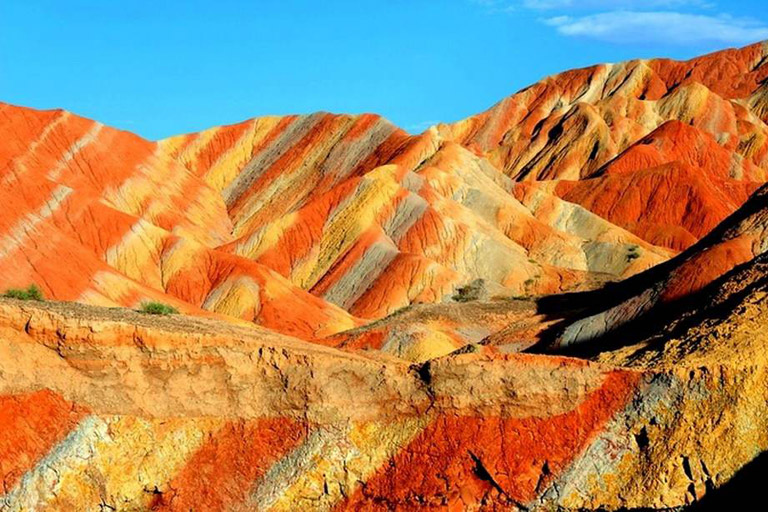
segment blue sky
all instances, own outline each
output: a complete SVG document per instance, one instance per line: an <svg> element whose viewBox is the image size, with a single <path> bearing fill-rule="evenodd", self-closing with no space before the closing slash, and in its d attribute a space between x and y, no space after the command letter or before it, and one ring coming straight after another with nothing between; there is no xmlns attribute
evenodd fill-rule
<svg viewBox="0 0 768 512"><path fill-rule="evenodd" d="M551 73L597 63L656 56L687 58L713 50L768 39L768 10L763 0L348 0L267 0L165 1L0 0L0 100L40 108L61 107L153 139L268 114L304 113L318 110L380 113L409 131L419 131L435 121L452 121L483 110L500 99Z"/></svg>

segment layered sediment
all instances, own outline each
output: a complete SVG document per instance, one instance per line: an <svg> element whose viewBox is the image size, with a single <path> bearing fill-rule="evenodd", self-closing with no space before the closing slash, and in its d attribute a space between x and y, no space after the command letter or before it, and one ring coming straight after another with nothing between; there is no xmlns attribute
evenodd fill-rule
<svg viewBox="0 0 768 512"><path fill-rule="evenodd" d="M36 284L48 301L0 300L0 510L327 510L668 510L714 502L768 451L768 124L768 44L762 43L679 62L657 59L595 66L548 77L471 118L410 134L377 115L314 114L264 117L153 142L62 110L41 111L0 103L0 290ZM148 301L176 307L178 315L152 316L136 311Z"/></svg>

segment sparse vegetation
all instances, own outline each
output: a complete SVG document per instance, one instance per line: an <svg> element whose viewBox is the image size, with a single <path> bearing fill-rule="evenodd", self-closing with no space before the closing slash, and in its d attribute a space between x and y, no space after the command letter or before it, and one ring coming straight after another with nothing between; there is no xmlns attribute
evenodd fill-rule
<svg viewBox="0 0 768 512"><path fill-rule="evenodd" d="M414 302L398 308L392 312L388 314L385 318L389 318L397 316L404 314L413 309L414 306L421 303L418 303Z"/></svg>
<svg viewBox="0 0 768 512"><path fill-rule="evenodd" d="M169 305L158 302L143 302L138 312L155 315L167 315L178 314L179 312L177 309Z"/></svg>
<svg viewBox="0 0 768 512"><path fill-rule="evenodd" d="M466 285L458 288L452 298L455 302L469 302L479 300L485 292L485 283L483 279L477 279Z"/></svg>
<svg viewBox="0 0 768 512"><path fill-rule="evenodd" d="M23 300L43 301L45 300L42 292L36 284L32 284L25 289L8 289L3 293L2 297Z"/></svg>
<svg viewBox="0 0 768 512"><path fill-rule="evenodd" d="M635 245L633 245L628 248L627 256L626 254L627 261L632 261L640 257L639 250L639 246Z"/></svg>

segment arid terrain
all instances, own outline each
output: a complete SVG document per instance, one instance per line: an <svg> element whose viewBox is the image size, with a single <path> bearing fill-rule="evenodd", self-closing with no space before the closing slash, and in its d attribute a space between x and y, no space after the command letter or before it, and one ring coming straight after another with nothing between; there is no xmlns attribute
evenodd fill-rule
<svg viewBox="0 0 768 512"><path fill-rule="evenodd" d="M0 105L0 291L38 286L45 301L0 298L0 510L476 511L718 510L765 470L768 447L768 41L687 60L637 60L568 71L543 79L469 118L411 134L376 115L312 114L258 118L153 142L67 111ZM151 315L139 311L149 303L167 304L179 314Z"/></svg>

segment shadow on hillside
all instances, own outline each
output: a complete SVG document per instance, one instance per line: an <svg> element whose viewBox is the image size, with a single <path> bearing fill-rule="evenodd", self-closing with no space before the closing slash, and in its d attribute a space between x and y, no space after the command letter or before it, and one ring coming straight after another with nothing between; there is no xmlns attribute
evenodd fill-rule
<svg viewBox="0 0 768 512"><path fill-rule="evenodd" d="M570 347L553 350L553 345L566 327L576 321L602 312L619 304L645 289L650 283L646 280L631 279L617 283L610 283L599 290L542 297L537 301L537 312L544 315L547 320L554 321L553 325L540 334L540 341L526 351L534 353L555 353L577 357L592 357L602 352L649 340L653 341L649 349L664 340L681 334L704 319L726 319L754 288L768 289L768 273L752 279L751 283L716 304L712 301L726 281L749 279L746 275L738 275L753 266L768 265L768 253L764 253L750 261L736 267L700 290L678 300L658 305L636 319L592 340Z"/></svg>
<svg viewBox="0 0 768 512"><path fill-rule="evenodd" d="M705 495L699 500L690 505L672 509L643 508L617 509L616 512L714 512L737 511L754 511L765 510L765 506L760 504L763 498L761 485L768 475L768 452L764 452L737 472L728 482L716 489L709 489ZM604 510L599 508L596 512Z"/></svg>
<svg viewBox="0 0 768 512"><path fill-rule="evenodd" d="M638 329L632 323L586 343L567 348L554 348L555 343L566 327L579 320L598 314L623 302L643 290L648 285L646 281L628 281L609 283L600 289L583 292L575 292L541 297L536 300L537 314L543 315L546 322L553 323L540 333L538 342L525 351L531 353L554 353L579 357L588 357L615 345L619 338L625 343L629 341L626 334L631 333L631 339L639 339L649 334L648 328L657 322L645 322L645 315ZM655 312L650 311L649 316Z"/></svg>
<svg viewBox="0 0 768 512"><path fill-rule="evenodd" d="M768 452L764 452L736 473L729 481L719 488L710 491L699 501L684 509L685 512L717 512L729 510L765 510L765 505L758 505L763 501L762 486L768 477Z"/></svg>
<svg viewBox="0 0 768 512"><path fill-rule="evenodd" d="M620 304L657 283L664 283L674 271L688 259L735 236L730 230L737 229L739 233L750 228L748 220L768 210L768 184L759 189L738 209L695 244L673 258L647 270L619 282L607 284L598 290L541 297L537 302L537 311L555 324L541 334L541 340L529 352L553 352L552 345L566 326L575 321L604 311ZM666 323L682 314L707 304L707 296L728 277L749 263L732 270L700 291L675 303L666 303L661 307L656 307L636 320L602 337L570 349L555 352L578 356L588 356L618 345L632 343L661 332ZM714 311L717 316L723 311Z"/></svg>

